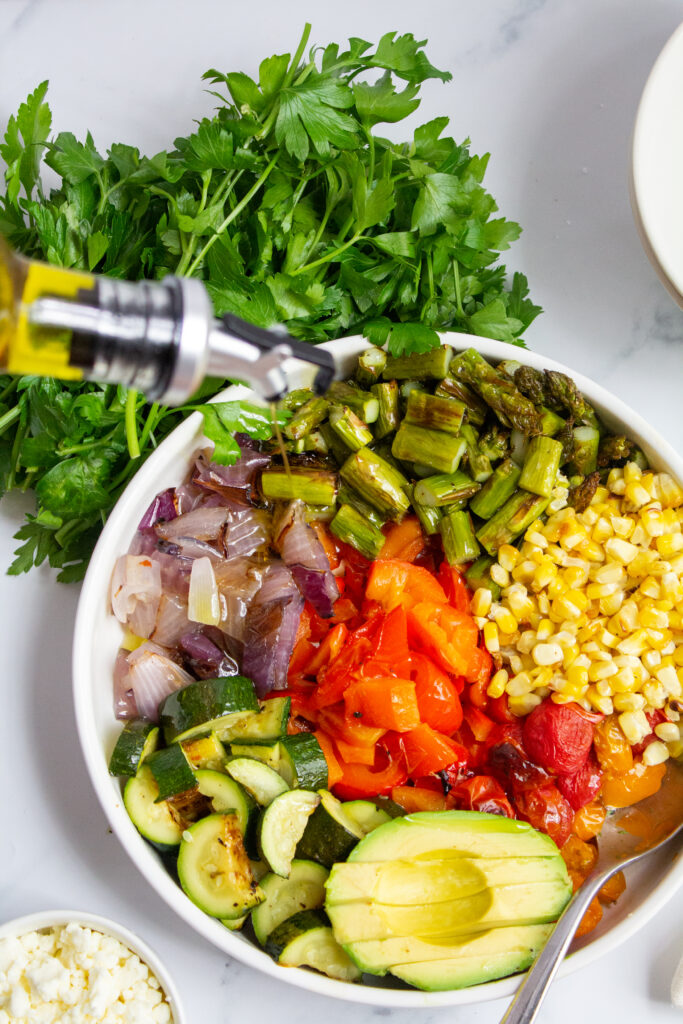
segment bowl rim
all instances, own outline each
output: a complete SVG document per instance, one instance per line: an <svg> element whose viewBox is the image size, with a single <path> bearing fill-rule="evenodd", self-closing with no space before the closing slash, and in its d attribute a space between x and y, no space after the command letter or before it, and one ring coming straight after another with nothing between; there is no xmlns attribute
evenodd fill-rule
<svg viewBox="0 0 683 1024"><path fill-rule="evenodd" d="M351 1002L401 1009L464 1005L511 996L520 984L522 974L462 989L434 992L350 984L302 969L284 970L262 950L201 912L186 896L164 869L153 850L142 840L125 811L121 798L112 800L112 780L108 773L106 756L97 740L88 667L92 644L95 609L101 597L103 580L109 581L115 555L124 551L116 542L120 532L119 523L126 527L131 504L141 513L152 498L145 494L145 478L158 466L170 470L174 460L173 450L185 448L193 439L198 447L201 439L201 413L195 412L169 435L147 461L143 470L134 476L114 508L97 542L85 577L77 610L72 655L74 699L78 734L91 781L109 823L138 869L162 898L185 922L224 952L247 965L299 988ZM538 369L553 369L570 375L607 422L626 424L654 463L666 462L676 478L683 481L683 460L671 445L633 409L593 380L551 358L495 340L454 332L441 333L442 344L451 344L457 350L472 346L484 356L497 361L519 355L525 363ZM560 977L576 971L617 947L653 917L683 883L683 851L671 864L658 885L635 910L605 933L570 955L559 968ZM372 345L357 335L325 343L322 347L349 360ZM216 396L214 400L234 399L252 395L245 387L232 386Z"/></svg>
<svg viewBox="0 0 683 1024"><path fill-rule="evenodd" d="M144 940L127 928L111 918L85 911L65 909L55 909L36 912L9 920L0 925L0 940L10 938L18 938L31 932L74 924L86 927L116 939L138 956L141 961L147 965L158 981L171 1011L172 1019L170 1024L185 1024L186 1020L175 983L168 969L157 954Z"/></svg>
<svg viewBox="0 0 683 1024"><path fill-rule="evenodd" d="M679 61L683 52L683 23L682 21L665 42L648 74L638 105L632 134L629 173L629 193L634 220L641 243L660 280L673 299L683 309L683 260L675 262L672 257L672 248L669 244L662 245L662 219L652 215L651 195L660 193L655 182L651 180L649 140L661 104L659 98L663 84L669 75L671 67Z"/></svg>

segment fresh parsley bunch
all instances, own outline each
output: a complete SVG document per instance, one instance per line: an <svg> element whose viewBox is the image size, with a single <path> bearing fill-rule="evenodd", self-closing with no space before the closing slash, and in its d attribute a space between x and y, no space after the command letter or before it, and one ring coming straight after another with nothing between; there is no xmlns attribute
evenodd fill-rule
<svg viewBox="0 0 683 1024"><path fill-rule="evenodd" d="M306 53L310 31L308 24L295 54L272 55L261 63L256 80L241 72L206 72L219 107L171 150L145 158L132 146L116 143L102 156L89 133L83 143L66 131L50 140L51 116L44 81L9 120L0 152L7 166L0 204L0 234L24 254L63 266L131 279L192 275L205 281L218 315L230 311L264 327L283 321L294 336L313 343L359 332L396 354L425 351L438 344L438 330L459 330L515 343L540 310L529 299L525 276L515 273L509 289L499 255L521 233L518 225L495 215L498 206L482 185L488 158L470 155L469 146L444 135L449 118L437 118L417 128L409 142L396 144L375 133L378 125L402 121L418 107L420 84L431 77L447 82L452 76L433 67L415 37L388 32L376 45L353 37L345 50L334 44ZM98 532L118 495L152 449L200 399L214 394L224 382L207 382L191 408L163 409L124 389L29 378L0 378L0 495L11 488L35 490L39 509L16 534L23 543L9 572L18 574L47 559L65 581L81 578ZM232 406L206 421L226 460L237 452L230 433L242 429L269 432L264 416ZM42 161L59 175L59 184L47 194L41 182Z"/></svg>

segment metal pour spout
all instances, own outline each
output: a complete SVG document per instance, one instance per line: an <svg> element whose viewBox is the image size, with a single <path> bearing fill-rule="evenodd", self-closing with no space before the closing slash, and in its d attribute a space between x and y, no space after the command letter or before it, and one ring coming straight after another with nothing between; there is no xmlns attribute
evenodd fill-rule
<svg viewBox="0 0 683 1024"><path fill-rule="evenodd" d="M134 283L99 277L94 289L69 299L47 296L36 299L27 311L32 326L71 331L70 364L81 369L85 378L139 389L151 400L177 406L188 400L207 375L244 381L266 401L275 401L289 390L287 362L296 359L317 367L312 387L323 393L336 375L333 357L325 350L293 339L282 329L265 330L230 314L215 320L207 291L199 280L168 277L160 282L142 281Z"/></svg>

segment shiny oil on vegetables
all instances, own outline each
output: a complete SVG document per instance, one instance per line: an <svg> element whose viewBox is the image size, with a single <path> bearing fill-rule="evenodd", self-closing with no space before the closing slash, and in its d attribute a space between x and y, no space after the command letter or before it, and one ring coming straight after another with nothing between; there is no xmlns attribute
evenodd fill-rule
<svg viewBox="0 0 683 1024"><path fill-rule="evenodd" d="M267 943L261 918L272 913L256 878L264 871L288 878L344 862L366 832L386 825L389 815L456 814L523 820L547 835L561 852L571 884L579 886L597 859L595 839L610 808L629 806L660 788L668 760L681 755L683 628L678 608L683 584L682 490L667 473L650 471L644 455L627 437L610 434L568 376L506 360L494 366L473 349L456 352L448 345L418 356L391 356L376 347L362 353L352 379L335 383L324 398L294 391L282 403L284 447L238 435L241 457L232 466L199 452L187 482L157 496L114 572L113 609L128 631L116 665L116 713L146 734L159 717L164 743L152 754L139 742L126 774L157 784L167 832L180 846L180 884L206 910L208 903L186 879L183 835L242 798L201 774L206 769L222 774L246 797L242 811L247 879L237 915L213 914L243 925L251 912L256 939ZM354 936L326 970L351 981L368 948L344 909L328 903L332 924L320 915L285 929L288 942L304 945L301 930L329 929L312 946L330 951L339 935ZM600 891L581 928L588 932L624 888L619 875ZM485 976L463 974L460 960L430 987L475 983ZM384 968L418 985L429 975L383 959ZM252 801L263 806L255 838L248 825ZM523 960L500 955L499 972L522 969ZM321 915L324 897L319 883L310 911ZM353 868L344 878L370 877L370 868ZM289 954L278 943L269 950L284 962ZM273 821L281 831L273 848Z"/></svg>

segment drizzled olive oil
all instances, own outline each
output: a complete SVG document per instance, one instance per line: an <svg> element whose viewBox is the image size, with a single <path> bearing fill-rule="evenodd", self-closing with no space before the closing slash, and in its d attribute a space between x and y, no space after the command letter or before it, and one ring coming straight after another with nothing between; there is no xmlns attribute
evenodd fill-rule
<svg viewBox="0 0 683 1024"><path fill-rule="evenodd" d="M289 461L277 415L277 407L275 402L270 402L269 406L274 436L280 453L282 457L284 467L287 477L291 479L291 473Z"/></svg>

